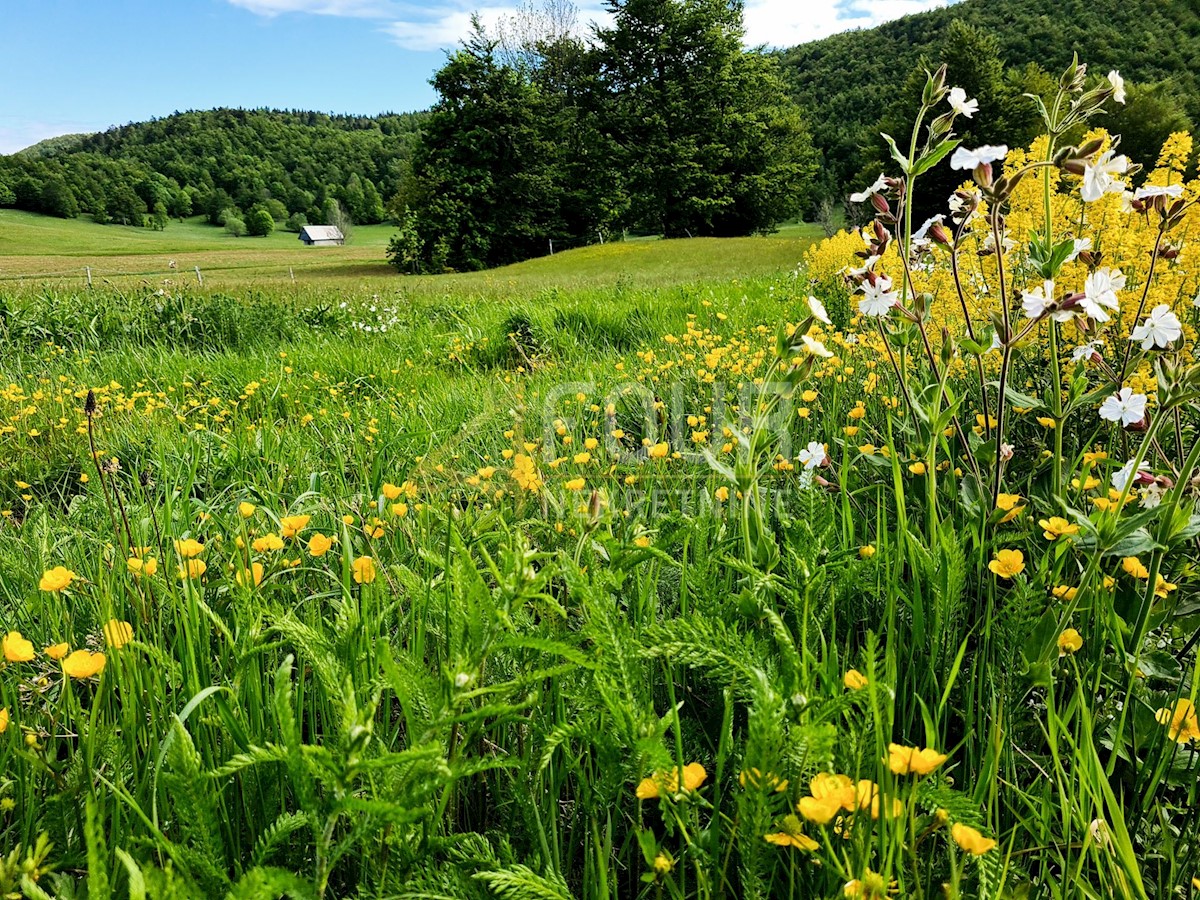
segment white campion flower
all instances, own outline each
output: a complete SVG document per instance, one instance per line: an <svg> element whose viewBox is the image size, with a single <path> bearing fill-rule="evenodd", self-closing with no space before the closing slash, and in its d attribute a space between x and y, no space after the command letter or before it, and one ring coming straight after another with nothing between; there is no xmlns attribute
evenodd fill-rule
<svg viewBox="0 0 1200 900"><path fill-rule="evenodd" d="M865 190L851 194L849 198L851 202L861 203L867 201L872 195L882 192L886 187L886 177L882 172L874 183Z"/></svg>
<svg viewBox="0 0 1200 900"><path fill-rule="evenodd" d="M1104 340L1093 340L1077 347L1072 352L1072 363L1078 363L1089 359L1095 354L1099 353L1100 349L1104 346Z"/></svg>
<svg viewBox="0 0 1200 900"><path fill-rule="evenodd" d="M1125 82L1123 78L1116 69L1109 72L1107 77L1114 91L1113 96L1114 101L1120 104L1124 104L1126 100Z"/></svg>
<svg viewBox="0 0 1200 900"><path fill-rule="evenodd" d="M825 325L832 327L832 322L823 303L819 299L811 295L807 299L807 301L811 314L819 321Z"/></svg>
<svg viewBox="0 0 1200 900"><path fill-rule="evenodd" d="M1077 259L1080 253L1084 251L1088 251L1092 249L1093 243L1091 238L1076 238L1073 242L1073 250L1064 262L1071 262Z"/></svg>
<svg viewBox="0 0 1200 900"><path fill-rule="evenodd" d="M864 315L881 318L886 317L897 301L898 295L891 290L892 286L891 280L885 276L877 278L873 285L869 279L864 281L860 287L865 297L858 303L858 310Z"/></svg>
<svg viewBox="0 0 1200 900"><path fill-rule="evenodd" d="M802 341L808 352L816 356L824 358L831 358L834 354L828 350L822 342L813 338L806 334L802 336Z"/></svg>
<svg viewBox="0 0 1200 900"><path fill-rule="evenodd" d="M1200 310L1200 291L1199 289L1196 295L1192 301L1192 306Z"/></svg>
<svg viewBox="0 0 1200 900"><path fill-rule="evenodd" d="M1123 467L1112 474L1110 481L1113 487L1119 491L1124 491L1130 480L1135 477L1134 470L1134 460L1129 460ZM1148 471L1149 467L1148 463L1144 462L1138 468L1138 472Z"/></svg>
<svg viewBox="0 0 1200 900"><path fill-rule="evenodd" d="M1103 420L1116 423L1120 423L1123 428L1141 422L1145 417L1148 399L1147 395L1136 393L1129 387L1124 387L1117 393L1106 398L1099 410L1099 415Z"/></svg>
<svg viewBox="0 0 1200 900"><path fill-rule="evenodd" d="M1003 160L1009 151L1007 145L986 145L973 150L963 147L956 149L951 158L951 168L958 170L973 170L979 166Z"/></svg>
<svg viewBox="0 0 1200 900"><path fill-rule="evenodd" d="M1032 291L1022 291L1022 307L1027 318L1034 320L1041 318L1048 313L1057 322L1071 321L1074 313L1070 310L1057 309L1051 310L1053 306L1055 285L1054 281L1046 279L1041 286Z"/></svg>
<svg viewBox="0 0 1200 900"><path fill-rule="evenodd" d="M826 456L826 451L823 444L816 441L812 441L804 449L800 451L797 458L802 464L805 470L811 471L819 467L825 462Z"/></svg>
<svg viewBox="0 0 1200 900"><path fill-rule="evenodd" d="M1148 199L1159 196L1165 196L1176 198L1183 196L1184 188L1182 184L1176 184L1174 185L1144 185L1138 188L1134 193L1133 199L1138 200Z"/></svg>
<svg viewBox="0 0 1200 900"><path fill-rule="evenodd" d="M1161 503L1165 489L1158 484L1154 483L1144 487L1142 491L1142 498L1139 504L1143 509L1153 509L1158 507Z"/></svg>
<svg viewBox="0 0 1200 900"><path fill-rule="evenodd" d="M959 87L954 87L949 91L948 101L954 111L962 115L967 118L972 118L974 113L978 111L978 101L975 99L968 99L965 90Z"/></svg>
<svg viewBox="0 0 1200 900"><path fill-rule="evenodd" d="M1099 322L1106 322L1110 319L1109 311L1119 312L1119 299L1116 292L1124 289L1127 279L1120 269L1115 270L1105 267L1089 274L1085 281L1084 297L1080 302L1080 306L1088 316Z"/></svg>
<svg viewBox="0 0 1200 900"><path fill-rule="evenodd" d="M1113 176L1125 174L1128 170L1129 162L1127 157L1123 155L1114 157L1114 150L1108 150L1098 158L1096 162L1085 166L1081 195L1084 202L1095 202L1107 193L1124 192L1125 184Z"/></svg>
<svg viewBox="0 0 1200 900"><path fill-rule="evenodd" d="M1136 342L1140 341L1142 350L1147 351L1157 347L1165 349L1182 336L1182 327L1180 321L1167 304L1160 304L1153 309L1145 321L1133 329L1129 339Z"/></svg>

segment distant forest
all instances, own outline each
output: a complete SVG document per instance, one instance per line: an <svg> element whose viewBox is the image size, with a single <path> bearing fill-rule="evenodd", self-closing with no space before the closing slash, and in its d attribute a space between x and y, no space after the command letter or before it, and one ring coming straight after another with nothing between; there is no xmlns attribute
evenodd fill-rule
<svg viewBox="0 0 1200 900"><path fill-rule="evenodd" d="M493 34L477 28L432 79L440 98L430 112L364 117L290 111L225 109L181 113L92 135L59 137L0 160L0 205L60 216L162 228L173 218L200 214L238 234L312 224L397 223L390 258L405 272L492 266L630 231L682 236L760 233L791 217L839 219L844 197L890 167L878 134L885 130L905 144L926 68L948 64L950 81L980 101L975 120L961 120L965 143L1028 143L1040 129L1028 93L1043 95L1076 51L1096 78L1118 68L1130 83L1128 104L1100 123L1123 136L1122 151L1149 165L1166 136L1200 121L1200 4L1185 0L972 0L778 52L743 50L742 5L724 0L607 0L612 23L581 41L575 11L567 0L549 0L523 9ZM929 198L951 187L952 175L935 173L924 189Z"/></svg>

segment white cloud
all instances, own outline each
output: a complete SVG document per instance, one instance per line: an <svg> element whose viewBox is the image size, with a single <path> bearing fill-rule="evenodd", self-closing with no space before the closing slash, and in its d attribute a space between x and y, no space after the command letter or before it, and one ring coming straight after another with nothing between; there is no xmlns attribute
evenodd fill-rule
<svg viewBox="0 0 1200 900"><path fill-rule="evenodd" d="M515 12L517 3L483 5L477 0L434 0L425 4L400 0L228 0L233 4L263 16L302 13L373 19L381 21L381 30L400 46L411 51L450 48L469 34L472 13L478 13L482 22L490 28ZM746 42L751 46L788 47L843 31L874 26L903 16L947 5L954 0L747 0L745 8ZM607 19L600 0L578 0L580 26L585 28L593 22Z"/></svg>

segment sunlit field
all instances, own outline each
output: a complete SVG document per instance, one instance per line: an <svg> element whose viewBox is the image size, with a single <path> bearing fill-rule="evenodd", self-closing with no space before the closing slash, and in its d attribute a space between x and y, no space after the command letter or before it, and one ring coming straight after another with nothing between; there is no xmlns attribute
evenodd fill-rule
<svg viewBox="0 0 1200 900"><path fill-rule="evenodd" d="M900 156L910 176L871 187L874 221L824 241L810 225L765 238L608 243L485 273L407 278L384 272L374 230L341 252L206 235L176 224L109 259L146 271L93 283L32 277L39 264L61 273L105 258L100 244L64 235L36 254L38 219L0 213L18 252L0 258L0 289L0 896L427 898L1188 898L1200 893L1197 555L1200 373L1194 358L1200 267L1191 250L1200 184L1183 180L1191 138L1172 136L1155 171L1133 176L1083 120L1115 98L1116 81L1085 90L1067 73L1048 141L1008 152L945 146L946 131ZM959 168L965 183L941 223L911 223L911 197L932 164ZM935 74L922 119L955 110Z"/></svg>

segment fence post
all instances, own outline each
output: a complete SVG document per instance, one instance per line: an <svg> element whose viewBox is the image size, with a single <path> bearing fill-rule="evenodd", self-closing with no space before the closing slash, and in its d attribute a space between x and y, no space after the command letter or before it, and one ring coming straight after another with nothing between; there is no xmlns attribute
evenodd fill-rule
<svg viewBox="0 0 1200 900"><path fill-rule="evenodd" d="M88 287L91 288L92 286L92 277L91 270L90 266L85 266L85 269Z"/></svg>
<svg viewBox="0 0 1200 900"><path fill-rule="evenodd" d="M203 277L201 273L200 267L197 265L195 268L195 272L199 283L203 287Z"/></svg>
<svg viewBox="0 0 1200 900"><path fill-rule="evenodd" d="M554 254L554 247L552 238L550 239L549 240L549 251L551 256L555 255Z"/></svg>

